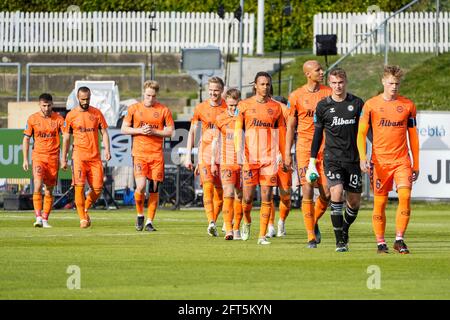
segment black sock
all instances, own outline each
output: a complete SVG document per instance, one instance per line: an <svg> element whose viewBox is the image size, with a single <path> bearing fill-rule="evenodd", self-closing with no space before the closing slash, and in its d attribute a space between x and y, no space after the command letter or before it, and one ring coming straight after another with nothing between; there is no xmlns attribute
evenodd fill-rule
<svg viewBox="0 0 450 320"><path fill-rule="evenodd" d="M343 241L342 235L343 227L343 212L342 214L343 208L343 202L335 202L331 201L331 219L336 239L336 243L340 241Z"/></svg>
<svg viewBox="0 0 450 320"><path fill-rule="evenodd" d="M353 209L347 206L345 211L343 225L343 230L348 233L349 228L352 223L356 220L358 214L358 210L360 209Z"/></svg>

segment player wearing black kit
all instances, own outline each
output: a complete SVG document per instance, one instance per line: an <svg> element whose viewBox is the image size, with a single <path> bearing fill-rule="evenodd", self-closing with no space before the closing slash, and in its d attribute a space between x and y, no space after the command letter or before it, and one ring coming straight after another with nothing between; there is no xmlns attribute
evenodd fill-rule
<svg viewBox="0 0 450 320"><path fill-rule="evenodd" d="M336 239L336 252L343 252L348 251L348 236L349 228L356 218L359 210L362 187L361 169L359 165L360 161L357 146L357 137L359 117L364 103L360 98L346 92L347 77L344 69L336 68L329 73L329 84L332 89L332 95L320 101L317 106L314 118L315 128L314 136L311 148L311 158L307 176L318 173L314 164L322 142L324 129L326 134L324 154L324 168L331 194L331 217ZM346 202L345 216L343 215L344 195L344 189Z"/></svg>

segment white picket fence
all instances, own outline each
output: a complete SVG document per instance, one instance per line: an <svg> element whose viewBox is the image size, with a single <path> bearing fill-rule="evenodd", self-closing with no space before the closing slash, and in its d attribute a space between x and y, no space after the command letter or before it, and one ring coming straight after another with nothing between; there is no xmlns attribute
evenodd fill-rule
<svg viewBox="0 0 450 320"><path fill-rule="evenodd" d="M0 52L66 52L79 53L84 52L107 53L134 52L178 52L183 48L214 46L221 48L222 52L226 52L227 48L229 31L228 24L232 23L230 38L230 53L238 53L239 47L239 22L233 18L233 13L225 13L225 19L220 19L216 13L198 12L156 12L154 18L150 19L150 12L8 12L0 12ZM243 17L243 53L252 55L254 46L254 31L255 19L254 14L245 13ZM157 29L151 34L151 26Z"/></svg>
<svg viewBox="0 0 450 320"><path fill-rule="evenodd" d="M436 14L433 12L403 12L389 20L388 27L388 42L390 51L413 53L416 52L435 52L435 21ZM338 54L345 54L364 38L366 34L370 33L376 25L380 23L392 13L382 12L372 14L358 13L322 13L314 15L314 35L325 34L336 34ZM450 51L450 17L449 12L441 12L438 19L438 48L440 53ZM380 29L358 48L354 53L374 53L379 52L384 45L384 36L383 29ZM315 36L313 50L315 51Z"/></svg>

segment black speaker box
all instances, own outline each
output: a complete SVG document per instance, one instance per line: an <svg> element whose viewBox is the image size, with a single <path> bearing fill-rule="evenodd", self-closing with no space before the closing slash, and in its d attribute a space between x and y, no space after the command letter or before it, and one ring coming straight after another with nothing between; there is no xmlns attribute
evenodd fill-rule
<svg viewBox="0 0 450 320"><path fill-rule="evenodd" d="M5 195L4 198L4 210L33 210L32 194L11 194L9 195Z"/></svg>
<svg viewBox="0 0 450 320"><path fill-rule="evenodd" d="M319 56L333 55L337 55L337 45L336 47L337 40L337 36L334 34L330 34L328 35L316 35L316 55Z"/></svg>

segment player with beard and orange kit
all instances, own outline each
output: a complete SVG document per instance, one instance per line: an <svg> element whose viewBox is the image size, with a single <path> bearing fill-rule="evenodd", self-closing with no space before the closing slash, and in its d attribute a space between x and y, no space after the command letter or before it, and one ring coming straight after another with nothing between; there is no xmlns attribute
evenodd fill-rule
<svg viewBox="0 0 450 320"><path fill-rule="evenodd" d="M321 84L323 82L324 72L319 62L314 60L309 60L304 63L303 68L303 72L307 80L306 84L292 92L289 97L289 102L290 116L287 124L285 166L291 168L292 162L291 149L295 134L295 128L297 125L297 141L295 149L296 151L297 169L302 195L302 210L307 235L309 248L315 248L317 244L321 242L321 235L318 225L318 221L327 209L330 199L330 192L327 186L327 182L323 167L323 159L322 155L324 146L324 141L319 152L316 164L320 175L318 180L310 183L306 178L306 172L309 165L311 146L314 133L314 124L313 119L316 107L319 101L328 96L332 93L330 88ZM314 204L314 187L319 189L320 195Z"/></svg>
<svg viewBox="0 0 450 320"><path fill-rule="evenodd" d="M153 225L159 198L158 188L164 177L164 164L163 143L165 137L171 137L174 130L174 123L171 111L157 100L157 95L160 88L158 82L150 80L145 82L143 88L143 93L144 97L143 101L134 104L129 107L123 121L121 129L122 133L132 135L133 137L133 144L132 151L134 172L136 187L134 195L136 204L137 218L135 227L138 232L144 230L151 232L156 230ZM144 227L144 212L145 190L147 183L149 179L149 194L147 214L147 220Z"/></svg>
<svg viewBox="0 0 450 320"><path fill-rule="evenodd" d="M100 151L99 138L99 130L101 133L105 160L109 161L111 157L109 137L107 130L108 126L102 112L98 109L90 105L91 93L89 87L80 87L77 92L77 98L80 104L70 111L66 116L63 129L63 147L61 163L61 169L66 170L68 166L67 159L72 134L73 136L72 165L72 177L75 188L75 203L80 220L80 228L88 228L92 225L88 210L96 201L101 194L103 187L103 168ZM87 180L91 190L85 199L84 189Z"/></svg>
<svg viewBox="0 0 450 320"><path fill-rule="evenodd" d="M278 169L277 156L279 151L284 156L285 150L286 126L281 106L278 102L271 98L272 84L271 76L266 72L258 72L255 77L253 90L254 96L240 101L238 107L239 113L235 129L235 146L239 157L243 157L243 211L245 216L250 214L257 184L261 186L261 200L259 237L257 243L261 245L267 245L271 243L266 239L266 233L272 207L273 187L277 185L277 175ZM244 224L242 235L243 240L247 240L250 235L250 224Z"/></svg>
<svg viewBox="0 0 450 320"><path fill-rule="evenodd" d="M52 111L53 105L53 99L51 95L47 93L42 93L39 98L39 103L40 111L33 114L28 118L26 127L24 131L23 146L23 170L29 171L29 151L30 139L33 138L32 167L34 188L33 197L33 206L35 211L36 221L33 226L37 227L52 228L48 223L48 218L52 209L53 199L53 189L56 184L59 166L60 146L60 134L64 121L63 117L57 113ZM43 202L41 191L43 185L44 187L44 197Z"/></svg>
<svg viewBox="0 0 450 320"><path fill-rule="evenodd" d="M374 194L374 201L372 222L377 244L377 253L384 254L389 252L385 239L386 217L385 211L388 200L388 194L392 189L394 181L396 186L399 200L396 215L396 236L393 248L402 255L410 252L404 241L404 236L410 219L411 209L411 195L412 183L418 179L419 171L419 143L416 119L416 107L412 101L398 94L403 71L397 66L385 66L382 81L384 92L366 101L360 118L357 141L360 159L360 164L362 172L370 172L371 182ZM366 137L370 128L372 132L372 154L370 162L366 154ZM411 150L412 160L410 157Z"/></svg>
<svg viewBox="0 0 450 320"><path fill-rule="evenodd" d="M241 240L240 229L240 225L243 217L242 206L242 185L241 168L237 161L237 157L234 144L234 134L235 124L237 117L237 107L241 95L239 90L235 88L229 88L225 94L225 99L227 106L227 111L217 116L215 123L216 127L212 144L212 148L211 171L214 176L220 175L222 184L224 191L223 216L225 227L225 240ZM220 173L217 166L215 165L216 161L216 154L220 148ZM250 215L244 218L246 224L251 221Z"/></svg>
<svg viewBox="0 0 450 320"><path fill-rule="evenodd" d="M199 147L198 162L198 169L203 190L203 200L205 211L208 221L207 234L216 238L218 234L216 224L217 218L222 209L223 201L223 190L219 175L213 175L211 171L211 166L219 166L219 162L215 164L211 163L211 154L216 118L228 109L224 99L222 99L222 95L224 88L224 81L219 77L213 77L208 80L208 92L210 98L199 104L195 108L188 136L186 156L184 166L190 170L194 169L191 159L191 154L196 138L196 134L198 123L201 122L201 142Z"/></svg>

